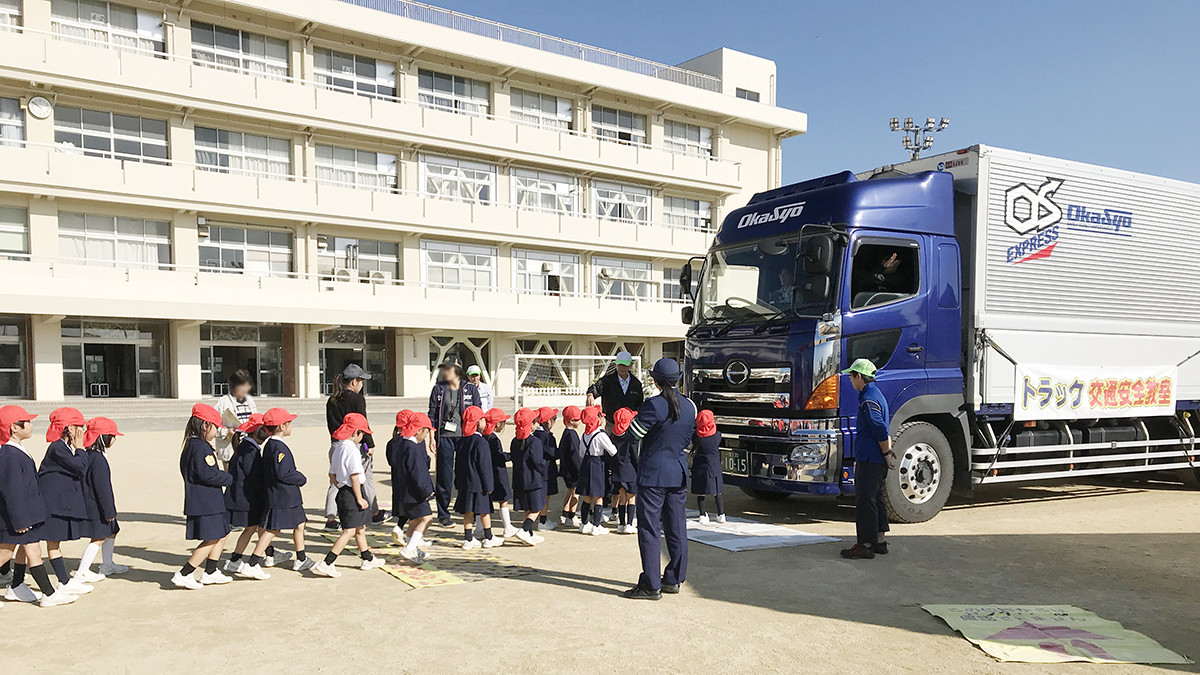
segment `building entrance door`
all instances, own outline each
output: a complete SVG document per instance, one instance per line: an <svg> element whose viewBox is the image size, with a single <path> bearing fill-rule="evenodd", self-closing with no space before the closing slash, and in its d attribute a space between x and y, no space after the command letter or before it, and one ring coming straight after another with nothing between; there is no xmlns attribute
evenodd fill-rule
<svg viewBox="0 0 1200 675"><path fill-rule="evenodd" d="M136 346L131 344L114 344L92 343L84 345L84 366L86 381L86 396L90 398L123 397L137 397L137 376L138 372Z"/></svg>

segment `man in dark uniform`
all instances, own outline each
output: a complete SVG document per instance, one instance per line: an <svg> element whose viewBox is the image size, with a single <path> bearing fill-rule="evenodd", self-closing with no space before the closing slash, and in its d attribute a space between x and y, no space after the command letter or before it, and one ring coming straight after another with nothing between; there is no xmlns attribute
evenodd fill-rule
<svg viewBox="0 0 1200 675"><path fill-rule="evenodd" d="M622 408L628 408L636 411L640 409L644 400L642 383L631 373L632 357L628 351L620 351L615 357L616 365L615 371L605 374L587 390L586 405L591 406L595 404L595 399L600 399L600 404L608 425L611 426L613 417L616 411Z"/></svg>
<svg viewBox="0 0 1200 675"><path fill-rule="evenodd" d="M663 593L677 593L686 576L687 556L687 540L685 511L688 475L686 452L694 435L697 410L694 404L679 392L676 385L681 377L680 367L673 359L663 358L656 362L650 374L661 393L646 400L631 424L630 431L642 444L638 466L638 499L637 503L638 541L643 570L637 585L624 593L625 598L659 600ZM661 550L660 531L665 537L669 560L665 568L661 568Z"/></svg>
<svg viewBox="0 0 1200 675"><path fill-rule="evenodd" d="M859 405L853 447L855 463L856 520L857 542L853 547L841 551L842 557L850 559L872 559L877 554L888 553L887 543L881 540L881 535L889 530L886 506L883 494L885 480L890 469L894 468L895 455L891 447L889 424L890 415L886 399L875 383L876 367L868 359L857 359L843 374L849 375L851 384L859 394Z"/></svg>

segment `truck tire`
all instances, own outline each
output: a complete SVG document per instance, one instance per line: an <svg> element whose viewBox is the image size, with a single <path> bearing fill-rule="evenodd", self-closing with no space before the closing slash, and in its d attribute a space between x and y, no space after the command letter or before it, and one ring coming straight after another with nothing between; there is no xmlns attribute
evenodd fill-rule
<svg viewBox="0 0 1200 675"><path fill-rule="evenodd" d="M888 472L883 492L890 521L902 523L924 522L932 518L942 509L952 490L955 473L953 453L949 441L937 427L927 422L908 422L899 428L893 441L893 448L896 454L896 469Z"/></svg>
<svg viewBox="0 0 1200 675"><path fill-rule="evenodd" d="M771 502L774 501L780 501L787 498L790 494L782 493L772 492L738 486L744 493L755 500Z"/></svg>

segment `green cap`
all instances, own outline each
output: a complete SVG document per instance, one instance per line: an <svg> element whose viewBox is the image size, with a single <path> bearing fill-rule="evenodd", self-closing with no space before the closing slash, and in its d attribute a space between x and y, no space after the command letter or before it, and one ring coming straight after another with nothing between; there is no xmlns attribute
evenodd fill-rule
<svg viewBox="0 0 1200 675"><path fill-rule="evenodd" d="M477 365L471 365L467 370L467 375L481 375L482 372L480 367Z"/></svg>
<svg viewBox="0 0 1200 675"><path fill-rule="evenodd" d="M632 358L631 354L627 351L622 350L617 354L615 358L615 362L620 365L632 365Z"/></svg>
<svg viewBox="0 0 1200 675"><path fill-rule="evenodd" d="M861 358L853 362L846 370L842 371L842 374L858 373L865 376L875 378L877 371L876 367L869 359Z"/></svg>

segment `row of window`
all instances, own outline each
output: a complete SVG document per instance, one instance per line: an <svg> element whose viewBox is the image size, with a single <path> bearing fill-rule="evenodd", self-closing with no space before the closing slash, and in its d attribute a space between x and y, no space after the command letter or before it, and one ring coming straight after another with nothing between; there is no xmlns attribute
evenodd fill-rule
<svg viewBox="0 0 1200 675"><path fill-rule="evenodd" d="M171 227L168 221L67 212L59 212L59 254L64 258L98 266L130 265L166 269L171 265ZM288 276L294 272L294 244L292 232L226 225L202 226L199 239L199 265L214 272ZM421 243L421 280L433 286L490 290L498 287L498 251L497 247L423 239ZM318 241L318 273L331 279L345 281L386 281L400 277L401 252L399 243L360 238L320 235ZM577 253L514 249L512 253L512 287L522 293L574 295L582 292L583 258ZM605 297L650 299L657 296L650 261L593 256L594 292ZM0 254L28 255L29 235L25 209L0 206ZM679 299L678 269L667 269L663 297Z"/></svg>
<svg viewBox="0 0 1200 675"><path fill-rule="evenodd" d="M165 54L163 14L102 0L52 0L52 29L65 39L83 40L115 48ZM287 40L258 33L193 20L191 24L192 58L201 65L284 80L290 77L291 49ZM398 90L394 63L322 47L313 47L313 78L317 83L337 90L374 98L396 98ZM486 115L491 113L491 85L483 80L426 69L418 69L418 102L423 106L464 114ZM567 98L516 88L511 90L511 117L518 122L562 130L573 130L573 103ZM600 138L627 143L646 144L646 115L594 104L591 109L592 131ZM682 122L665 122L663 146L671 151L707 157L712 155L711 129ZM20 23L20 0L0 0L0 25Z"/></svg>

